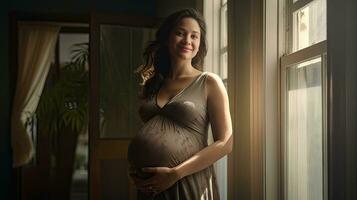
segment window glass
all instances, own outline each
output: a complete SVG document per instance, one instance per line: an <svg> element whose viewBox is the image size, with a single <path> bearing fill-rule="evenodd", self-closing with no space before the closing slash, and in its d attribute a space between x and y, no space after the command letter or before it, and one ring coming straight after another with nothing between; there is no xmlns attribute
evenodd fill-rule
<svg viewBox="0 0 357 200"><path fill-rule="evenodd" d="M315 0L298 10L293 13L293 52L307 47L327 39L326 38L326 0Z"/></svg>
<svg viewBox="0 0 357 200"><path fill-rule="evenodd" d="M286 179L287 199L292 200L304 199L305 200L323 200L323 137L322 126L323 122L322 113L322 93L321 70L321 57L291 66L287 70L287 81L286 106L287 116L286 124L286 150L286 156L285 160L286 168Z"/></svg>
<svg viewBox="0 0 357 200"><path fill-rule="evenodd" d="M221 48L226 47L227 45L227 6L225 6L221 8Z"/></svg>
<svg viewBox="0 0 357 200"><path fill-rule="evenodd" d="M223 79L227 79L228 73L228 54L229 53L225 52L221 55L221 78Z"/></svg>

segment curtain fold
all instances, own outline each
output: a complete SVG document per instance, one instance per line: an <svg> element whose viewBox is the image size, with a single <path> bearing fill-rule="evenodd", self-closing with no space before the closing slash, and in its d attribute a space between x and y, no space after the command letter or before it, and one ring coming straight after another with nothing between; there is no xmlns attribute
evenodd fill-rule
<svg viewBox="0 0 357 200"><path fill-rule="evenodd" d="M32 159L34 152L33 142L25 127L25 122L36 110L54 54L54 50L60 28L59 26L51 25L39 25L20 23L18 26L19 30L18 37L19 44L18 49L18 63L16 87L12 111L11 122L11 135L13 155L13 167L18 167L26 164Z"/></svg>

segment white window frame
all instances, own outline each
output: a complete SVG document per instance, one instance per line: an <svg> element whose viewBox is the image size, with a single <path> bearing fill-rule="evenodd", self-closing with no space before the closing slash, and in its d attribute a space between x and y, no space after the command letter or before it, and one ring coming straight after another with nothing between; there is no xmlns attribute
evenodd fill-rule
<svg viewBox="0 0 357 200"><path fill-rule="evenodd" d="M220 13L220 21L219 19L220 25L220 29L219 27L220 33L220 45L219 59L220 57L219 73L218 73L222 79L222 80L227 88L227 82L228 74L224 75L224 73L228 71L228 62L225 67L223 64L223 60L224 54L227 54L227 63L228 61L228 32L226 32L226 36L227 40L226 45L222 44L224 43L222 35L223 35L224 26L223 22L227 26L228 26L227 17L228 19L228 14L226 15L226 19L222 18L224 17L223 13L226 12L227 12L227 7L228 1L226 0L221 0ZM229 30L227 29L226 29L227 31ZM225 19L225 23L224 21Z"/></svg>
<svg viewBox="0 0 357 200"><path fill-rule="evenodd" d="M321 57L321 70L322 102L323 102L322 109L322 136L323 140L322 142L323 150L322 148L323 156L323 200L328 200L328 164L327 155L328 151L327 144L327 102L327 71L326 73L327 65L327 41L325 40L305 48L292 53L294 40L293 35L293 13L315 0L299 0L293 3L293 0L279 0L280 5L279 9L280 13L286 13L282 15L285 18L280 20L284 23L279 23L280 30L284 30L285 34L280 31L280 37L285 37L285 44L281 45L280 48L285 48L284 55L280 57L280 106L281 114L280 118L281 122L280 133L281 142L280 146L281 152L280 174L281 180L281 194L282 199L287 199L287 191L286 184L287 182L285 153L287 149L285 141L286 137L286 125L286 71L290 66L301 63L316 57Z"/></svg>

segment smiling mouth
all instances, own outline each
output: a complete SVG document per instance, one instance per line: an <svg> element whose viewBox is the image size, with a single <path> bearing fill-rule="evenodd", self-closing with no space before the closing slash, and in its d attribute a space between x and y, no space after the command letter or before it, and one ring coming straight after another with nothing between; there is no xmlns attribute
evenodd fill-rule
<svg viewBox="0 0 357 200"><path fill-rule="evenodd" d="M180 47L180 50L186 52L192 51L192 49L183 47Z"/></svg>

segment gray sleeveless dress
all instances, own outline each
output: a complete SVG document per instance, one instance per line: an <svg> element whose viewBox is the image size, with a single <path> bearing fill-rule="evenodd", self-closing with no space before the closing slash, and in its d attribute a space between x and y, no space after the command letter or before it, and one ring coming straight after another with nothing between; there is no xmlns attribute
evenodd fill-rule
<svg viewBox="0 0 357 200"><path fill-rule="evenodd" d="M145 124L131 141L128 150L128 160L131 165L139 171L138 176L144 179L152 175L139 170L143 167L158 167L160 166L173 167L178 165L192 156L207 146L208 128L209 123L206 103L205 84L207 73L203 72L190 84L167 102L161 109L156 102L156 95L141 105L139 109L139 113ZM217 182L213 164L207 168L181 179L168 189L154 196L148 196L138 190L138 199L154 199L177 200L219 200L219 195Z"/></svg>

